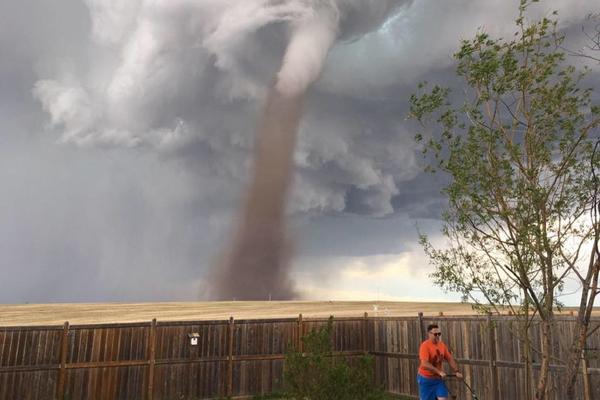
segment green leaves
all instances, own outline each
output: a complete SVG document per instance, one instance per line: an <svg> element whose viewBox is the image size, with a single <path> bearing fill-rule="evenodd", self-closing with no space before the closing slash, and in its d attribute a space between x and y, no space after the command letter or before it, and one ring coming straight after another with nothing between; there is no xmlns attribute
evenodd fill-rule
<svg viewBox="0 0 600 400"><path fill-rule="evenodd" d="M430 93L426 93L421 96L411 95L410 100L410 116L416 119L420 122L423 122L423 116L430 114L445 104L447 104L447 97L449 92L449 88L443 88L436 85L431 91ZM419 89L426 87L427 83L423 83L419 84Z"/></svg>
<svg viewBox="0 0 600 400"><path fill-rule="evenodd" d="M310 332L302 338L304 352L300 353L295 349L287 353L284 372L285 398L299 400L383 400L387 398L382 390L375 385L374 374L374 362L371 356L363 356L350 360L333 356L332 334L333 330L333 322L331 318L326 326Z"/></svg>
<svg viewBox="0 0 600 400"><path fill-rule="evenodd" d="M447 194L449 207L445 212L443 233L447 239L447 248L437 250L422 236L421 243L436 269L432 276L435 283L444 289L461 293L464 299L493 306L518 304L526 299L531 300L542 314L551 313L551 308L564 288L564 281L575 268L585 267L586 258L571 249L584 247L591 237L592 225L587 212L593 207L593 189L596 184L591 173L593 143L597 140L600 123L600 107L592 102L592 90L578 87L585 73L564 64L565 58L560 46L565 38L557 31L557 20L546 18L528 25L523 17L528 1L522 1L517 22L518 32L511 41L493 37L481 31L471 40L463 40L455 55L457 75L463 78L465 86L455 92L465 94L461 104L451 104L448 99L450 89L437 86L430 88L426 82L418 85L418 93L410 97L410 116L420 122L424 129L414 137L430 160L425 170L446 173L451 181L442 193ZM431 120L435 128L428 130Z"/></svg>

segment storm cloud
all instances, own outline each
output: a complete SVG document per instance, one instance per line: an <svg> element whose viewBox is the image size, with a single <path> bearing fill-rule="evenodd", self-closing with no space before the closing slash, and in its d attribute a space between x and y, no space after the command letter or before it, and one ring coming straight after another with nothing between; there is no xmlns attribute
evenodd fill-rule
<svg viewBox="0 0 600 400"><path fill-rule="evenodd" d="M280 67L295 22L309 16L315 5L339 4L337 12L344 13L337 37L322 66L324 71L307 95L294 158L294 181L288 211L297 245L292 264L298 278L322 274L329 276L344 268L342 256L359 258L385 254L416 254L416 222L434 228L444 202L438 191L442 181L423 174L419 149L413 141L413 125L405 120L408 97L420 80L452 84L452 55L461 39L471 37L479 28L508 38L513 32L517 1L406 1L135 0L121 2L102 0L47 2L27 0L0 4L0 124L2 128L0 152L0 269L4 276L0 302L195 299L211 285L206 274L233 228L232 222L249 176L257 119ZM576 8L558 0L533 5L532 18L557 9L564 28L574 35L573 44L581 44L580 27L588 13L596 11L594 1L580 0ZM410 268L424 270L421 257Z"/></svg>

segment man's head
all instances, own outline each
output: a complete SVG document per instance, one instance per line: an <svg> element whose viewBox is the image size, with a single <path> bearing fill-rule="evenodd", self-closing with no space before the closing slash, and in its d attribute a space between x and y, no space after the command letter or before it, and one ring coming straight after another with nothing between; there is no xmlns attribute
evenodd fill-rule
<svg viewBox="0 0 600 400"><path fill-rule="evenodd" d="M437 343L440 341L441 337L441 332L438 325L436 324L431 324L427 326L428 337L433 343Z"/></svg>

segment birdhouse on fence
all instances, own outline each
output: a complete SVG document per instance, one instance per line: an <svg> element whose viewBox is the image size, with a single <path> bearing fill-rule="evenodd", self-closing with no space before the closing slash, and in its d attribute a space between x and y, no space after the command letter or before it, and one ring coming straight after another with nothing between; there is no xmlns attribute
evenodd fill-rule
<svg viewBox="0 0 600 400"><path fill-rule="evenodd" d="M195 346L199 345L198 344L199 333L193 332L195 333L188 333L188 337L190 341L190 345Z"/></svg>

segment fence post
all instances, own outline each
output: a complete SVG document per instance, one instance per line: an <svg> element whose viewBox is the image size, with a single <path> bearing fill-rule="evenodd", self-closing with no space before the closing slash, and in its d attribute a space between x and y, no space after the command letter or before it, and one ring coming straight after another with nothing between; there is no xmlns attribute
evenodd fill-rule
<svg viewBox="0 0 600 400"><path fill-rule="evenodd" d="M58 377L58 381L57 385L56 396L57 400L63 400L64 398L65 387L66 371L66 365L68 349L69 321L65 321L63 325L62 337L61 337L60 360L60 367Z"/></svg>
<svg viewBox="0 0 600 400"><path fill-rule="evenodd" d="M592 399L591 395L591 391L589 379L588 368L586 356L585 352L585 348L583 348L582 351L582 373L583 383L584 399L586 400L590 400Z"/></svg>
<svg viewBox="0 0 600 400"><path fill-rule="evenodd" d="M498 374L496 362L496 341L495 326L490 314L488 314L487 318L489 345L489 358L490 356L489 367L491 376L491 380L492 400L499 400L499 396L498 387L499 387Z"/></svg>
<svg viewBox="0 0 600 400"><path fill-rule="evenodd" d="M234 327L234 318L230 317L228 328L228 359L227 376L226 397L232 397L233 381L233 349Z"/></svg>
<svg viewBox="0 0 600 400"><path fill-rule="evenodd" d="M330 322L331 320L331 329L332 327L330 341L332 348L333 351L337 350L336 349L335 344L336 346L336 338L334 324L334 315L330 315L329 320Z"/></svg>
<svg viewBox="0 0 600 400"><path fill-rule="evenodd" d="M470 334L471 330L470 321L464 321L461 324L463 328L462 333L464 341L464 356L467 360L471 360L471 352L470 345L471 341ZM472 384L471 374L472 370L471 366L465 363L462 368L464 372L464 379L466 383ZM466 393L466 400L473 400L472 392L468 391Z"/></svg>
<svg viewBox="0 0 600 400"><path fill-rule="evenodd" d="M418 320L419 328L421 339L421 341L425 339L425 330L423 324L423 312L418 312Z"/></svg>
<svg viewBox="0 0 600 400"><path fill-rule="evenodd" d="M368 343L367 339L368 327L368 313L364 312L363 324L362 337L363 351L365 355L368 353Z"/></svg>
<svg viewBox="0 0 600 400"><path fill-rule="evenodd" d="M302 354L303 352L303 342L302 338L303 334L303 318L301 312L298 317L297 332L297 348L299 353Z"/></svg>
<svg viewBox="0 0 600 400"><path fill-rule="evenodd" d="M149 357L148 366L148 370L147 393L147 400L153 400L153 388L154 376L155 362L156 330L157 320L154 318L151 322L149 335L148 346L148 359Z"/></svg>

